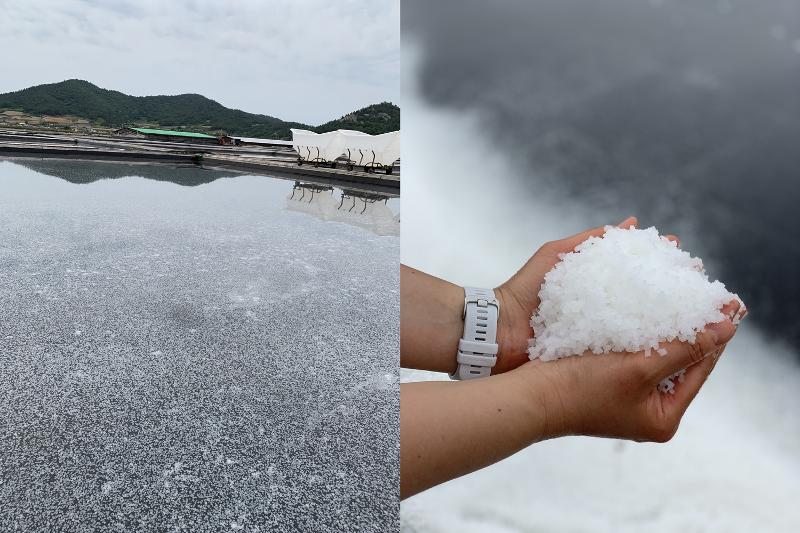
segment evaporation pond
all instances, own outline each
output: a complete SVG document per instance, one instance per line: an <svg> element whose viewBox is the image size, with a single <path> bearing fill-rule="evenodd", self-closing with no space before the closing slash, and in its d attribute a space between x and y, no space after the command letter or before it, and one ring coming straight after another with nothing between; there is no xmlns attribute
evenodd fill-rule
<svg viewBox="0 0 800 533"><path fill-rule="evenodd" d="M299 186L287 180L186 167L30 159L0 160L0 501L0 529L42 530L319 531L329 529L383 531L396 526L398 473L399 240L393 202L336 189Z"/></svg>

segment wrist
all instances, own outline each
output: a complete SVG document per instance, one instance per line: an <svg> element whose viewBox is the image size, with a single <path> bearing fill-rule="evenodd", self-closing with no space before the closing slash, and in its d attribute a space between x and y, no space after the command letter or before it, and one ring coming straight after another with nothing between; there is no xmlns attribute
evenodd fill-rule
<svg viewBox="0 0 800 533"><path fill-rule="evenodd" d="M532 420L540 420L537 428L537 434L530 435L533 442L575 434L569 415L569 397L565 394L566 388L562 378L555 369L555 365L549 365L545 363L528 361L508 374L514 376L518 384L519 392L526 398Z"/></svg>
<svg viewBox="0 0 800 533"><path fill-rule="evenodd" d="M496 297L500 304L500 309L497 330L497 339L498 349L497 362L492 374L498 374L512 370L529 361L527 349L529 339L533 337L533 331L530 325L530 312L522 305L511 290L504 284L494 289Z"/></svg>
<svg viewBox="0 0 800 533"><path fill-rule="evenodd" d="M457 369L456 357L458 346L464 330L464 324L462 316L464 301L463 288L453 284L449 284L440 291L434 295L431 304L435 308L430 316L434 317L434 324L429 324L432 328L430 337L421 340L431 343L431 357L425 369L451 374Z"/></svg>

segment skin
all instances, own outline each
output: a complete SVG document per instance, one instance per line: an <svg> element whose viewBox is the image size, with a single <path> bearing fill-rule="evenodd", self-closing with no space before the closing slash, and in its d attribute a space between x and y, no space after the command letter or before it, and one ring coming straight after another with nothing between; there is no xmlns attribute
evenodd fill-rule
<svg viewBox="0 0 800 533"><path fill-rule="evenodd" d="M545 274L557 263L559 254L570 252L588 237L603 235L603 228L598 228L543 245L517 273L494 291L501 305L498 326L498 361L489 378L458 382L426 382L401 384L401 495L402 499L441 483L495 463L538 441L569 435L582 435L664 443L673 437L684 413L703 385L736 329L730 319L707 325L694 344L675 342L661 344L668 352L666 356L625 353L591 354L544 363L527 359L528 341L533 334L528 321L539 304L538 293ZM464 298L462 288L402 265L401 270L401 367L452 373L456 368L455 355L463 329L462 313ZM675 394L660 393L656 387L660 380L686 368L685 381L676 384ZM746 311L733 301L722 309L729 318ZM637 223L633 216L619 224L625 228Z"/></svg>

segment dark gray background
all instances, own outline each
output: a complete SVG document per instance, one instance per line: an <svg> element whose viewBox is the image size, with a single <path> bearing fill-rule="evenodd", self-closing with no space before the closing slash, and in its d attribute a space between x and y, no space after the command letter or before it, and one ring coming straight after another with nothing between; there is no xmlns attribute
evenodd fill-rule
<svg viewBox="0 0 800 533"><path fill-rule="evenodd" d="M800 4L793 1L699 1L567 0L443 1L403 0L403 42L413 42L419 49L418 91L432 105L479 116L488 139L528 176L530 196L543 188L595 210L598 224L608 222L607 213L637 214L644 225L656 225L661 231L701 235L689 248L707 259L713 276L721 278L750 305L751 319L775 336L800 346L800 207Z"/></svg>

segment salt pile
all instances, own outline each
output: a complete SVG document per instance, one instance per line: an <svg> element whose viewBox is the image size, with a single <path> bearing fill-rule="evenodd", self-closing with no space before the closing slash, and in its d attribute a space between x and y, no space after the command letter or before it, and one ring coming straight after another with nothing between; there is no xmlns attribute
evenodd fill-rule
<svg viewBox="0 0 800 533"><path fill-rule="evenodd" d="M540 305L530 322L536 336L529 341L529 358L547 361L584 353L629 352L645 351L646 356L653 351L666 356L666 351L658 343L676 340L693 342L706 324L719 322L726 318L722 311L724 305L739 298L718 281L709 282L701 260L678 248L677 244L659 235L655 227L642 230L633 228L625 229L608 226L603 237L591 237L566 254L545 277L539 293ZM660 387L663 392L672 392L673 383L670 379L663 382Z"/></svg>

